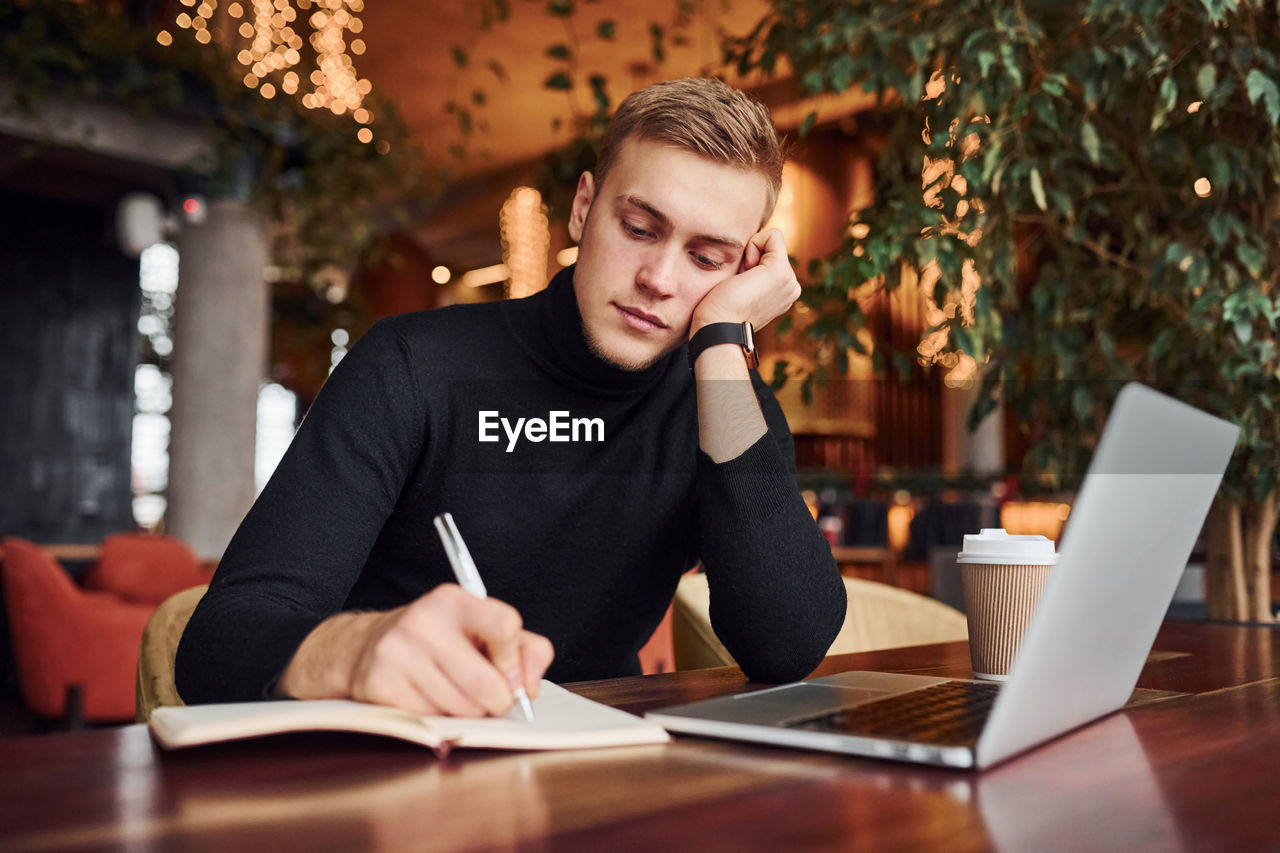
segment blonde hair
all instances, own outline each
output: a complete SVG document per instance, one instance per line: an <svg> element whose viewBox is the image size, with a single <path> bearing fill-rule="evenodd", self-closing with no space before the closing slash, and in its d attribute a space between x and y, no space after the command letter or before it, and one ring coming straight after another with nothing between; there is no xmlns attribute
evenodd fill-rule
<svg viewBox="0 0 1280 853"><path fill-rule="evenodd" d="M740 169L759 172L767 179L768 191L763 221L768 219L776 203L786 156L783 142L773 124L768 108L754 98L714 78L687 78L658 83L632 93L624 99L611 119L593 175L597 187L602 185L625 140L632 138L661 142Z"/></svg>

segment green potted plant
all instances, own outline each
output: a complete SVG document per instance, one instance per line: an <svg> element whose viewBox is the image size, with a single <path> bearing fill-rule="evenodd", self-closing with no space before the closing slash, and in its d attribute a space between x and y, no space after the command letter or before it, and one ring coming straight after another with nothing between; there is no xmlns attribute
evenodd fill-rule
<svg viewBox="0 0 1280 853"><path fill-rule="evenodd" d="M1125 380L1141 380L1241 425L1241 440L1210 518L1208 599L1211 617L1271 622L1269 582L1280 448L1280 326L1280 13L1273 4L1216 0L1193 3L1038 2L1015 0L968 4L775 0L749 36L726 42L726 58L743 73L787 67L808 95L861 87L879 96L873 124L882 136L872 207L854 213L841 247L809 270L812 280L803 298L819 319L808 328L815 339L857 349L863 315L851 288L923 286L945 315L931 331L921 357L947 359L958 373L981 377L983 395L970 420L976 424L1003 398L1030 436L1029 467L1065 487L1083 471L1112 397Z"/></svg>

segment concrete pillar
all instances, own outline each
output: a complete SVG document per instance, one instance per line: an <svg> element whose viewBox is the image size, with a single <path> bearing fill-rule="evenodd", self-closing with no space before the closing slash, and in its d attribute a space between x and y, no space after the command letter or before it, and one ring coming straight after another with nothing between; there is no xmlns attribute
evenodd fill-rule
<svg viewBox="0 0 1280 853"><path fill-rule="evenodd" d="M200 225L185 224L179 242L179 282L175 312L172 424L166 531L186 541L202 559L218 559L255 497L254 471L257 398L266 370L270 304L264 273L268 260L265 222L259 212L241 201L225 199L208 202L206 220Z"/></svg>
<svg viewBox="0 0 1280 853"><path fill-rule="evenodd" d="M943 388L942 397L943 439L943 472L949 476L965 472L980 474L1000 473L1004 468L1003 449L1002 406L999 406L984 419L975 433L969 433L967 421L971 410L979 395L979 384L975 381L967 388Z"/></svg>

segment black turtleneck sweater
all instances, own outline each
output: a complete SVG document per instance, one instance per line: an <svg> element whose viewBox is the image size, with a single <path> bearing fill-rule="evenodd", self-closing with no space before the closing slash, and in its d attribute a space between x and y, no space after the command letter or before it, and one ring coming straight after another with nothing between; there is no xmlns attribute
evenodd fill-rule
<svg viewBox="0 0 1280 853"><path fill-rule="evenodd" d="M569 269L558 275L547 290L523 300L439 309L381 320L356 344L328 379L277 470L239 528L182 638L176 665L177 688L188 703L265 699L304 637L327 617L341 610L386 610L405 604L454 577L431 520L442 511L452 512L492 595L518 608L528 629L550 638L557 654L546 677L561 682L639 673L637 653L661 620L681 574L701 560L710 580L712 621L719 637L751 679L780 682L806 676L823 656L845 616L844 588L827 547L796 490L790 433L772 393L752 374L770 432L736 459L718 465L699 450L695 387L683 347L642 372L621 371L590 353L584 338ZM547 423L545 432L523 428L511 439L520 418Z"/></svg>

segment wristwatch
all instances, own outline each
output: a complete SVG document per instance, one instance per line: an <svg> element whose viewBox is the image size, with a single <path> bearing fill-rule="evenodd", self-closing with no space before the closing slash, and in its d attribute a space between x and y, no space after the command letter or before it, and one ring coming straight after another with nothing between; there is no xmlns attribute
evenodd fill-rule
<svg viewBox="0 0 1280 853"><path fill-rule="evenodd" d="M689 366L692 371L699 355L709 347L724 344L737 344L741 346L749 369L756 369L760 363L754 340L754 331L750 322L735 323L729 322L709 323L697 331L690 340L688 346L688 354Z"/></svg>

